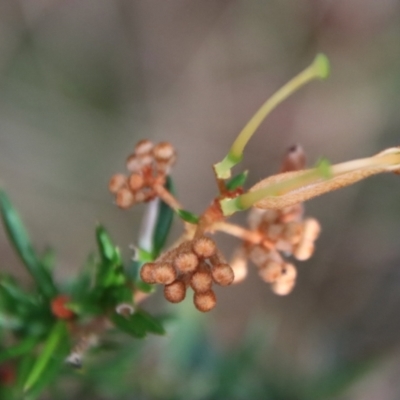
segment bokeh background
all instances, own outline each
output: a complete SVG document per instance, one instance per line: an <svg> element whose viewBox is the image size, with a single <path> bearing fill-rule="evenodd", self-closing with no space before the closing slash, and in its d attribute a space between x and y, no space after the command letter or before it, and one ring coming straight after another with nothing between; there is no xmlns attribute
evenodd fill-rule
<svg viewBox="0 0 400 400"><path fill-rule="evenodd" d="M124 169L124 159L139 139L168 140L175 145L180 158L172 174L182 203L193 212L202 212L216 191L210 166L223 157L236 134L266 98L309 63L319 51L329 55L333 73L327 82L314 82L280 106L261 127L247 148L243 166L250 170L249 184L277 171L283 151L294 143L302 143L311 165L322 155L335 162L371 155L387 147L399 145L400 112L400 3L396 0L136 0L0 0L0 181L19 209L39 249L51 244L57 251L59 278L65 280L79 270L94 246L94 225L99 221L106 225L129 259L129 244L136 243L143 206L124 212L114 207L106 186L111 174ZM242 285L218 291L218 307L208 316L197 316L188 299L183 306L172 308L180 321L166 338L149 340L145 355L123 359L121 369L97 375L75 391L97 399L164 398L209 399L213 398L262 399L330 398L364 400L392 400L400 398L400 289L400 177L392 175L374 177L353 187L308 202L307 213L316 216L324 227L313 259L299 264L299 280L293 293L284 298L274 296L254 271ZM0 236L1 266L21 277L25 274L2 232ZM168 309L161 297L157 295L145 305L156 310ZM302 398L296 384L316 381L315 388ZM236 245L235 239L217 236L227 255ZM319 397L330 384L340 389ZM126 384L115 389L122 375ZM210 376L216 363L219 376ZM177 222L173 235L178 235L181 227ZM137 383L138 378L149 381L144 385Z"/></svg>

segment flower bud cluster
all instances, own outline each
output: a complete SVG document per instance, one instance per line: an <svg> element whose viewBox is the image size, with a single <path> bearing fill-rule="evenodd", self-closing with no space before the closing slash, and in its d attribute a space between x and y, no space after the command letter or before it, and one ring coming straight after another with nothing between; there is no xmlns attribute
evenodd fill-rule
<svg viewBox="0 0 400 400"><path fill-rule="evenodd" d="M115 194L115 201L118 207L125 209L129 208L136 203L145 202L152 200L157 196L155 185L164 185L167 176L176 160L176 154L175 150L171 144L167 142L162 142L155 145L150 140L141 140L136 145L134 151L128 158L126 162L126 167L129 172L128 176L121 174L116 174L111 177L109 184L109 189L111 193Z"/></svg>
<svg viewBox="0 0 400 400"><path fill-rule="evenodd" d="M141 270L141 278L144 282L152 284L164 284L164 295L167 300L173 303L181 302L186 296L187 287L190 286L194 292L193 300L196 307L199 311L206 312L215 307L216 303L216 297L212 287L213 283L223 286L230 285L234 279L234 274L232 269L219 251L214 241L210 238L206 236L202 236L193 240L187 241L162 256L157 261L144 264Z"/></svg>
<svg viewBox="0 0 400 400"><path fill-rule="evenodd" d="M315 247L314 243L320 233L320 224L315 218L304 218L304 209L303 204L296 204L279 210L268 209L264 210L254 208L250 211L248 222L251 230L257 232L261 238L259 244L245 243L244 250L248 257L258 268L260 277L266 282L271 284L273 290L276 294L283 295L290 293L295 284L297 273L296 267L285 260L282 256L292 256L296 259L302 261L309 259L312 255ZM301 146L295 145L290 148L284 157L281 168L281 172L296 171L305 167L305 156Z"/></svg>
<svg viewBox="0 0 400 400"><path fill-rule="evenodd" d="M303 208L301 204L278 210L264 210L254 209L250 212L249 219L250 228L260 234L262 239L258 245L247 243L245 246L249 259L258 267L260 277L265 281L271 284L274 292L280 295L286 295L294 288L297 272L294 265L285 261L282 255L291 256L301 261L309 259L312 255L314 251L314 243L320 232L320 226L317 220L313 218L303 218Z"/></svg>

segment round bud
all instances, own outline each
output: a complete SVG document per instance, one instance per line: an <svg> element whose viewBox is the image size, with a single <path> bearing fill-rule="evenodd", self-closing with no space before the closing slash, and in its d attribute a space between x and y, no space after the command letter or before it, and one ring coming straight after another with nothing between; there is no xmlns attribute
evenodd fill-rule
<svg viewBox="0 0 400 400"><path fill-rule="evenodd" d="M146 139L145 139L138 142L135 147L134 154L138 156L141 156L147 154L152 150L154 145L153 144L152 142Z"/></svg>
<svg viewBox="0 0 400 400"><path fill-rule="evenodd" d="M274 261L268 261L263 267L259 269L259 273L260 277L266 282L269 283L275 282L278 278L279 279L283 272L282 264Z"/></svg>
<svg viewBox="0 0 400 400"><path fill-rule="evenodd" d="M155 159L160 162L165 161L169 161L174 158L175 154L175 151L173 147L170 143L166 142L162 142L153 147L153 154Z"/></svg>
<svg viewBox="0 0 400 400"><path fill-rule="evenodd" d="M315 247L313 242L311 241L306 240L302 240L296 247L293 253L294 257L298 260L303 261L308 260L312 255L314 251Z"/></svg>
<svg viewBox="0 0 400 400"><path fill-rule="evenodd" d="M216 246L213 240L205 236L202 237L194 241L193 245L193 249L196 254L200 257L204 258L208 258L215 254L216 250Z"/></svg>
<svg viewBox="0 0 400 400"><path fill-rule="evenodd" d="M206 292L210 290L212 285L212 278L211 274L208 270L204 269L196 272L192 275L190 282L190 284L193 290L197 293L202 293Z"/></svg>
<svg viewBox="0 0 400 400"><path fill-rule="evenodd" d="M301 239L303 232L303 224L298 222L290 222L285 225L283 235L284 239L291 243L291 244L295 244L299 242Z"/></svg>
<svg viewBox="0 0 400 400"><path fill-rule="evenodd" d="M283 160L282 166L280 172L287 172L300 170L305 168L306 159L304 151L300 145L297 144L290 147L287 152Z"/></svg>
<svg viewBox="0 0 400 400"><path fill-rule="evenodd" d="M141 166L140 160L138 158L135 154L131 154L127 159L126 163L126 167L128 171L133 172L137 172L140 170Z"/></svg>
<svg viewBox="0 0 400 400"><path fill-rule="evenodd" d="M238 248L240 249L236 250L231 261L230 262L231 267L234 273L234 282L232 283L237 283L241 282L247 277L248 269L248 263L246 255L242 248Z"/></svg>
<svg viewBox="0 0 400 400"><path fill-rule="evenodd" d="M280 279L278 280L272 284L272 289L275 294L280 295L286 295L290 293L293 289L295 285L295 280L292 280Z"/></svg>
<svg viewBox="0 0 400 400"><path fill-rule="evenodd" d="M172 303L178 303L184 300L184 299L186 295L186 285L181 281L177 280L168 285L165 285L164 290L164 295L166 299Z"/></svg>
<svg viewBox="0 0 400 400"><path fill-rule="evenodd" d="M119 189L121 189L126 183L126 177L122 174L116 174L112 176L109 182L109 191L112 193L117 193Z"/></svg>
<svg viewBox="0 0 400 400"><path fill-rule="evenodd" d="M216 298L215 293L211 290L208 291L204 293L195 293L194 296L194 302L195 306L199 311L203 312L207 312L214 308L216 304Z"/></svg>
<svg viewBox="0 0 400 400"><path fill-rule="evenodd" d="M253 230L258 228L259 225L262 220L263 216L265 212L264 210L256 208L257 207L252 207L248 215L248 219L247 219L249 227ZM265 210L268 211L270 210Z"/></svg>
<svg viewBox="0 0 400 400"><path fill-rule="evenodd" d="M309 218L304 221L304 227L303 238L310 241L314 241L319 235L321 230L320 224L316 219L312 218Z"/></svg>
<svg viewBox="0 0 400 400"><path fill-rule="evenodd" d="M142 281L147 283L152 284L156 283L156 282L153 275L154 275L154 272L157 267L157 264L153 263L146 263L141 267L140 274Z"/></svg>
<svg viewBox="0 0 400 400"><path fill-rule="evenodd" d="M284 226L281 224L273 224L268 227L267 232L268 239L273 240L271 241L276 241L282 237Z"/></svg>
<svg viewBox="0 0 400 400"><path fill-rule="evenodd" d="M153 194L149 191L139 191L134 194L134 196L135 202L138 203L144 202L148 200L151 196Z"/></svg>
<svg viewBox="0 0 400 400"><path fill-rule="evenodd" d="M299 204L294 204L296 205L286 207L281 210L281 214L279 219L281 223L298 222L300 222L302 219L304 211L304 207L301 203Z"/></svg>
<svg viewBox="0 0 400 400"><path fill-rule="evenodd" d="M152 155L148 154L144 154L144 155L138 157L138 161L140 165L140 168L150 165L153 161L154 160Z"/></svg>
<svg viewBox="0 0 400 400"><path fill-rule="evenodd" d="M116 193L116 197L115 202L117 206L123 209L126 209L130 207L135 203L134 196L130 190L128 189L123 187Z"/></svg>
<svg viewBox="0 0 400 400"><path fill-rule="evenodd" d="M218 264L214 266L213 267L211 271L213 280L218 284L222 286L226 286L231 284L234 280L235 276L233 271L230 265L225 263L223 264Z"/></svg>
<svg viewBox="0 0 400 400"><path fill-rule="evenodd" d="M285 263L282 269L282 275L280 279L289 280L295 280L297 276L297 270L295 266L293 264L289 263Z"/></svg>
<svg viewBox="0 0 400 400"><path fill-rule="evenodd" d="M69 296L63 295L58 295L58 296L51 300L51 308L52 314L56 317L60 319L70 319L74 317L74 312L67 308L67 304L70 300Z"/></svg>
<svg viewBox="0 0 400 400"><path fill-rule="evenodd" d="M268 210L264 210L264 212L262 216L262 223L267 224L271 224L275 222L276 222L280 215L280 213L278 210L270 209L266 209Z"/></svg>
<svg viewBox="0 0 400 400"><path fill-rule="evenodd" d="M194 253L190 252L183 252L185 253L181 253L175 258L174 263L174 265L177 269L180 272L186 274L184 273L189 273L195 271L197 267L199 262L198 258Z"/></svg>
<svg viewBox="0 0 400 400"><path fill-rule="evenodd" d="M177 275L175 270L171 263L157 263L153 273L153 277L156 283L163 284L170 284L176 279Z"/></svg>
<svg viewBox="0 0 400 400"><path fill-rule="evenodd" d="M135 192L139 190L143 187L144 181L142 175L136 173L132 173L134 174L131 174L128 181L129 187L131 190Z"/></svg>

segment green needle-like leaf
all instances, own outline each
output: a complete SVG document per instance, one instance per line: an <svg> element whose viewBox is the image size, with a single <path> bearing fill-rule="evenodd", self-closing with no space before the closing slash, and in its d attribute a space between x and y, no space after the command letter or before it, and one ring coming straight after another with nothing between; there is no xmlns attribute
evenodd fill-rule
<svg viewBox="0 0 400 400"><path fill-rule="evenodd" d="M155 318L149 314L142 310L135 311L135 313L128 317L124 317L115 313L113 314L111 318L116 327L126 333L138 338L144 338L148 332L161 335L165 334L165 331L161 323Z"/></svg>
<svg viewBox="0 0 400 400"><path fill-rule="evenodd" d="M198 224L199 220L199 217L189 211L181 209L179 209L176 211L179 217L186 222L193 224Z"/></svg>
<svg viewBox="0 0 400 400"><path fill-rule="evenodd" d="M134 314L134 318L135 317L137 322L143 324L148 332L155 333L153 334L163 335L166 333L165 330L159 320L152 316L148 313L143 310L139 310Z"/></svg>
<svg viewBox="0 0 400 400"><path fill-rule="evenodd" d="M161 201L159 206L157 222L154 230L153 239L153 257L156 258L158 257L164 247L173 221L174 211L165 203ZM169 177L167 177L166 188L168 191L174 194L174 189L172 179Z"/></svg>
<svg viewBox="0 0 400 400"><path fill-rule="evenodd" d="M96 236L97 242L101 256L103 261L112 261L114 257L115 253L115 247L112 241L110 236L103 226L99 225L96 229Z"/></svg>
<svg viewBox="0 0 400 400"><path fill-rule="evenodd" d="M55 297L53 296L58 292L53 282L52 277L49 272L41 263L34 250L28 235L22 222L17 212L6 194L3 190L0 190L0 210L3 222L10 240L25 266L33 278L40 291L48 298Z"/></svg>
<svg viewBox="0 0 400 400"><path fill-rule="evenodd" d="M67 330L66 325L64 321L58 321L53 327L44 345L43 349L41 353L34 364L27 378L23 389L25 392L32 388L40 379L42 374L45 372L49 365L51 358L56 355L59 345L65 343L67 336Z"/></svg>
<svg viewBox="0 0 400 400"><path fill-rule="evenodd" d="M1 364L7 360L17 357L21 356L31 351L37 343L39 338L31 336L22 340L18 343L15 345L8 348L7 348L1 352L0 357L0 364Z"/></svg>
<svg viewBox="0 0 400 400"><path fill-rule="evenodd" d="M248 170L246 170L235 176L226 183L226 189L230 190L231 191L243 186L247 179L248 174Z"/></svg>

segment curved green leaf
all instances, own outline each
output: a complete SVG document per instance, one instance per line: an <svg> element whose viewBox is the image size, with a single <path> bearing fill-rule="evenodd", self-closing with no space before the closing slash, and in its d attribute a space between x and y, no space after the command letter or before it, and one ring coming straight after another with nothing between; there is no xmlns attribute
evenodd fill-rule
<svg viewBox="0 0 400 400"><path fill-rule="evenodd" d="M41 263L33 248L30 239L20 218L17 212L13 206L6 193L2 190L0 190L0 209L2 220L9 238L28 271L33 278L39 290L48 298L54 297L57 291L50 273Z"/></svg>

